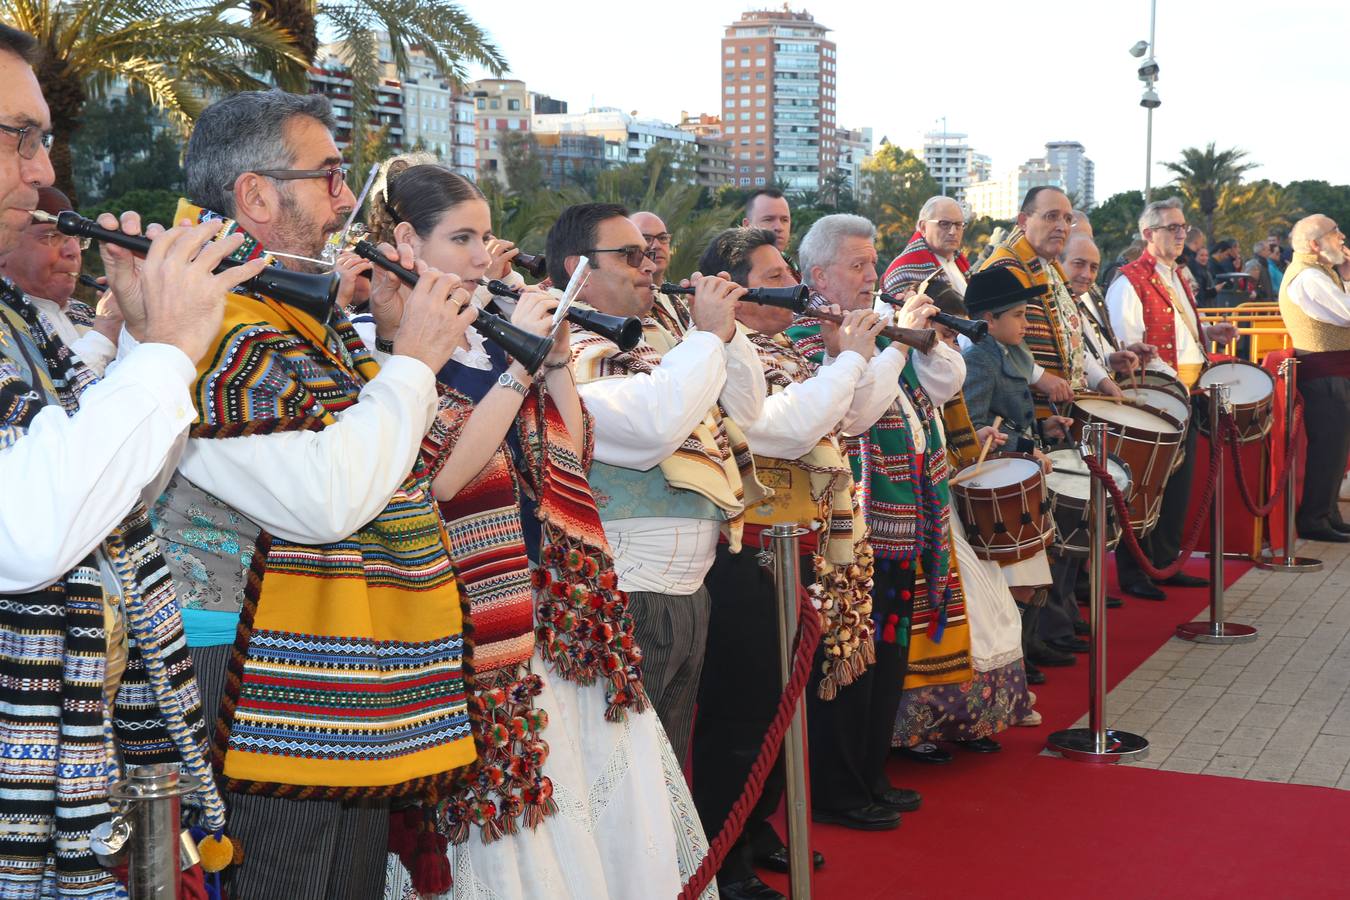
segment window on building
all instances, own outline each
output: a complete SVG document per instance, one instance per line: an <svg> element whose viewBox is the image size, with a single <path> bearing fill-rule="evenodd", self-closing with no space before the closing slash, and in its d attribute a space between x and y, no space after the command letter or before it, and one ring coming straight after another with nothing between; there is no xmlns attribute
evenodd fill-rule
<svg viewBox="0 0 1350 900"><path fill-rule="evenodd" d="M747 84L742 84L740 87L740 93L750 93L750 86Z"/></svg>
<svg viewBox="0 0 1350 900"><path fill-rule="evenodd" d="M747 57L740 60L740 66L743 68L749 68L751 64L751 60Z"/></svg>
<svg viewBox="0 0 1350 900"><path fill-rule="evenodd" d="M736 89L734 85L727 85L724 89L724 93L729 94L734 94Z"/></svg>
<svg viewBox="0 0 1350 900"><path fill-rule="evenodd" d="M756 85L755 90L756 93L766 93L767 85Z"/></svg>
<svg viewBox="0 0 1350 900"><path fill-rule="evenodd" d="M755 113L756 119L763 120L766 118L766 114L763 111Z"/></svg>
<svg viewBox="0 0 1350 900"><path fill-rule="evenodd" d="M490 102L490 109L500 109L500 101L494 98Z"/></svg>
<svg viewBox="0 0 1350 900"><path fill-rule="evenodd" d="M739 179L741 186L747 186L751 183L751 179L748 177L743 177Z"/></svg>
<svg viewBox="0 0 1350 900"><path fill-rule="evenodd" d="M479 109L486 109L486 102L484 98L478 98L476 102L476 107Z"/></svg>
<svg viewBox="0 0 1350 900"><path fill-rule="evenodd" d="M750 107L750 100L747 98L742 98L740 101L740 107Z"/></svg>
<svg viewBox="0 0 1350 900"><path fill-rule="evenodd" d="M755 125L755 131L758 133L764 133L766 129L766 125Z"/></svg>
<svg viewBox="0 0 1350 900"><path fill-rule="evenodd" d="M519 111L521 107L519 99L509 99L507 108L512 111Z"/></svg>
<svg viewBox="0 0 1350 900"><path fill-rule="evenodd" d="M764 186L766 183L766 177L755 177L755 184L758 186ZM742 179L742 183L746 183L747 179Z"/></svg>
<svg viewBox="0 0 1350 900"><path fill-rule="evenodd" d="M725 68L734 68L737 62L733 59L727 59L725 62Z"/></svg>
<svg viewBox="0 0 1350 900"><path fill-rule="evenodd" d="M736 53L735 47L727 44L724 48L724 53L730 55Z"/></svg>

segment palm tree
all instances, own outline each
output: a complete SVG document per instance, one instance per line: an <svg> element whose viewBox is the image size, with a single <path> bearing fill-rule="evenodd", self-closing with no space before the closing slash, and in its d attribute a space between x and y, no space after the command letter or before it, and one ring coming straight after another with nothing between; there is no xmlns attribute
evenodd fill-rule
<svg viewBox="0 0 1350 900"><path fill-rule="evenodd" d="M1196 209L1205 220L1205 233L1210 240L1214 239L1215 214L1224 190L1239 185L1245 173L1257 167L1257 163L1245 162L1247 152L1234 148L1216 152L1215 143L1211 141L1205 149L1187 148L1182 150L1182 160L1163 164L1176 176L1173 183L1192 207Z"/></svg>
<svg viewBox="0 0 1350 900"><path fill-rule="evenodd" d="M195 0L0 0L0 21L34 36L42 50L36 73L51 112L56 141L51 154L58 186L76 200L69 143L89 99L104 95L115 82L122 82L133 92L143 93L174 122L185 130L203 107L207 91L228 91L262 87L252 71L303 72L303 66L281 30L273 26L258 27L222 18L229 5Z"/></svg>
<svg viewBox="0 0 1350 900"><path fill-rule="evenodd" d="M319 29L334 35L339 54L349 68L353 83L352 159L361 159L366 130L355 126L366 119L368 110L374 108L379 81L385 74L379 56L381 31L388 34L390 54L395 70L405 78L411 69L409 50L417 49L431 59L440 73L461 84L468 74L465 63L477 63L498 76L506 70L505 58L483 30L458 4L445 0L234 0L233 7L246 11L256 24L276 25L289 34L298 53L312 66L319 56ZM292 90L306 90L303 73L297 81L280 80Z"/></svg>

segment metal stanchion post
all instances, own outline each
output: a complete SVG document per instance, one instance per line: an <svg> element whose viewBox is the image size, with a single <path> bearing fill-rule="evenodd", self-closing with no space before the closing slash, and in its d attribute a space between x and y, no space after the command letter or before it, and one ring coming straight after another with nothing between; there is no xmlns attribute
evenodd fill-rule
<svg viewBox="0 0 1350 900"><path fill-rule="evenodd" d="M806 787L805 700L804 696L795 711L782 745L786 779L786 809L790 882L790 897L794 900L810 900L813 868L809 840L809 800ZM790 675L793 636L797 633L800 583L799 568L799 538L806 532L795 523L774 524L770 532L774 560L773 568L778 600L778 615L782 680L786 688Z"/></svg>
<svg viewBox="0 0 1350 900"><path fill-rule="evenodd" d="M1211 600L1209 620L1183 623L1176 628L1177 637L1198 643L1225 644L1241 643L1255 640L1258 631L1252 626L1224 622L1224 476L1223 453L1214 454L1215 470L1211 475L1217 484L1212 500L1210 563ZM1210 440L1222 442L1225 424L1224 419L1229 413L1229 384L1215 383L1209 387L1209 406Z"/></svg>
<svg viewBox="0 0 1350 900"><path fill-rule="evenodd" d="M1285 453L1286 476L1284 488L1285 523L1284 550L1283 558L1273 558L1256 564L1259 569L1287 572L1308 572L1322 570L1322 562L1318 559L1295 556L1297 534L1295 522L1297 510L1296 462L1294 456L1295 405L1297 398L1297 359L1291 356L1281 364L1281 373L1285 380Z"/></svg>
<svg viewBox="0 0 1350 900"><path fill-rule="evenodd" d="M195 778L181 773L176 764L155 764L128 767L128 778L113 785L110 796L127 804L131 828L128 876L130 898L134 900L175 900L181 866L181 848L180 797L199 787Z"/></svg>
<svg viewBox="0 0 1350 900"><path fill-rule="evenodd" d="M1089 620L1090 630L1089 665L1089 727L1063 730L1050 735L1047 746L1068 759L1085 762L1110 763L1145 752L1149 742L1137 734L1106 728L1105 704L1107 689L1107 665L1106 634L1107 630L1105 565L1106 559L1108 494L1103 482L1094 476L1091 481L1090 532L1091 538L1089 564L1090 586ZM1083 436L1085 454L1104 462L1107 458L1105 445L1107 430L1105 422L1085 425ZM1130 527L1127 521L1121 527Z"/></svg>

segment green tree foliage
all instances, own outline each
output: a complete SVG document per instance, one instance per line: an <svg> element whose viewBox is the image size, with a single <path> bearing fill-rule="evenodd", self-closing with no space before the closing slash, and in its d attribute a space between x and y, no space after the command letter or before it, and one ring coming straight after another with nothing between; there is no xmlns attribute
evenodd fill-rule
<svg viewBox="0 0 1350 900"><path fill-rule="evenodd" d="M81 0L75 3L46 0L0 0L0 21L35 36L43 54L35 69L51 112L56 142L51 153L57 186L76 198L70 140L80 127L88 100L103 96L115 81L125 82L132 93L142 94L182 129L186 129L204 105L207 91L232 91L262 86L254 71L273 72L295 79L303 79L304 65L280 28L227 18L230 2L216 3L197 0Z"/></svg>
<svg viewBox="0 0 1350 900"><path fill-rule="evenodd" d="M1226 189L1236 188L1241 182L1244 174L1257 166L1255 162L1247 162L1247 152L1234 148L1218 151L1213 141L1204 148L1184 148L1180 160L1163 164L1175 177L1172 183L1200 219L1192 224L1199 225L1207 235L1214 235L1217 215Z"/></svg>
<svg viewBox="0 0 1350 900"><path fill-rule="evenodd" d="M175 191L182 187L183 175L181 164L182 145L179 135L153 107L144 95L131 95L125 98L90 101L86 108L81 129L75 135L71 144L74 167L74 182L80 197L88 204L98 204L106 199L138 190L163 189Z"/></svg>
<svg viewBox="0 0 1350 900"><path fill-rule="evenodd" d="M1327 215L1343 227L1350 227L1350 185L1332 185L1325 181L1314 180L1292 182L1285 189L1297 205L1300 216L1318 213Z"/></svg>
<svg viewBox="0 0 1350 900"><path fill-rule="evenodd" d="M919 209L928 198L939 193L940 189L923 162L911 151L902 149L883 140L879 151L863 164L864 199L860 205L860 212L877 226L878 265L883 269L903 248L913 234Z"/></svg>

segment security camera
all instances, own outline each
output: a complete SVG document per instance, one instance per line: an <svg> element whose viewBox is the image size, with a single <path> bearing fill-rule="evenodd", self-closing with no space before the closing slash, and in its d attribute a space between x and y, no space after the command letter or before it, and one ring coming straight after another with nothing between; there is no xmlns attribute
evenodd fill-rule
<svg viewBox="0 0 1350 900"><path fill-rule="evenodd" d="M1148 109L1154 109L1160 107L1161 101L1157 93L1152 88L1148 88L1143 94L1140 101L1141 106Z"/></svg>
<svg viewBox="0 0 1350 900"><path fill-rule="evenodd" d="M1138 76L1141 81L1148 82L1154 81L1158 79L1160 68L1156 61L1151 58L1144 62L1138 70Z"/></svg>
<svg viewBox="0 0 1350 900"><path fill-rule="evenodd" d="M1136 58L1142 58L1149 48L1148 42L1141 40L1137 42L1130 48L1129 53Z"/></svg>

